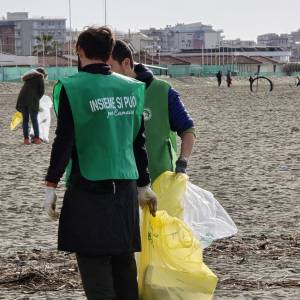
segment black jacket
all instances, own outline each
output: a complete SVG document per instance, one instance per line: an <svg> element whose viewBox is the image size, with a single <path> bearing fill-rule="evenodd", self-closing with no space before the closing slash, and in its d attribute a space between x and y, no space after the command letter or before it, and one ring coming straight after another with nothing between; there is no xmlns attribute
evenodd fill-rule
<svg viewBox="0 0 300 300"><path fill-rule="evenodd" d="M24 85L23 86L18 96L16 107L17 111L18 111L22 112L24 108L26 108L30 111L38 112L39 110L39 103L40 99L44 94L45 91L43 75L35 70L31 70L23 76Z"/></svg>

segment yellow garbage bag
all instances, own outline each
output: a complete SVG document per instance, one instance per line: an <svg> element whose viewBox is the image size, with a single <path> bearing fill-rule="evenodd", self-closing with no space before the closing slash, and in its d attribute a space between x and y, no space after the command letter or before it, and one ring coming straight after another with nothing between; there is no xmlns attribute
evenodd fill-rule
<svg viewBox="0 0 300 300"><path fill-rule="evenodd" d="M183 201L188 179L188 175L181 173L176 174L175 172L166 171L159 176L153 183L152 187L158 198L158 210L165 210L170 216L177 217L183 220L184 206Z"/></svg>
<svg viewBox="0 0 300 300"><path fill-rule="evenodd" d="M141 300L211 300L217 284L217 277L203 262L201 245L193 236L191 231L182 221L177 218L169 216L166 211L158 211L156 217L151 216L147 207L144 207L141 230L142 242L142 251L138 257L139 291Z"/></svg>
<svg viewBox="0 0 300 300"><path fill-rule="evenodd" d="M12 117L10 125L10 129L12 130L16 130L17 129L19 124L23 121L23 117L21 112L17 111Z"/></svg>

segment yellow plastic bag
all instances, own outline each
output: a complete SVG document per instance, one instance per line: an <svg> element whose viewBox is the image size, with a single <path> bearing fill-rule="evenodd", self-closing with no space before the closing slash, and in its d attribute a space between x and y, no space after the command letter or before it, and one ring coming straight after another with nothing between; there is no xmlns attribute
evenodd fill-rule
<svg viewBox="0 0 300 300"><path fill-rule="evenodd" d="M143 211L143 219L141 228L142 244L142 251L139 255L138 259L139 275L139 291L141 300L211 300L217 283L217 278L203 262L201 245L193 236L190 230L182 221L177 218L171 217L164 211L158 211L155 218L151 216L147 207Z"/></svg>
<svg viewBox="0 0 300 300"><path fill-rule="evenodd" d="M12 117L11 123L10 124L10 128L11 130L15 130L17 129L19 124L23 121L23 118L22 113L17 111Z"/></svg>
<svg viewBox="0 0 300 300"><path fill-rule="evenodd" d="M221 205L214 197L212 193L197 186L188 181L188 177L184 174L176 174L172 172L166 171L159 176L154 182L152 187L158 198L158 210L165 210L170 216L177 217L184 221L192 231L195 238L199 240L204 248L208 247L213 241L219 239L231 236L237 234L237 227L229 215Z"/></svg>
<svg viewBox="0 0 300 300"><path fill-rule="evenodd" d="M183 201L188 179L188 175L180 173L177 174L173 172L167 171L159 176L154 182L152 186L153 190L157 194L158 198L158 210L163 210L167 212L170 216L177 217L183 220L183 212L184 208Z"/></svg>

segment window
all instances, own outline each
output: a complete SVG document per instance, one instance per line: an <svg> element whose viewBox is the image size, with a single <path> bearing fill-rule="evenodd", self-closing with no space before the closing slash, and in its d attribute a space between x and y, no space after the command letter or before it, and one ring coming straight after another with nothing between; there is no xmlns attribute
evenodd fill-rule
<svg viewBox="0 0 300 300"><path fill-rule="evenodd" d="M33 23L33 28L39 28L40 27L40 23L35 21Z"/></svg>

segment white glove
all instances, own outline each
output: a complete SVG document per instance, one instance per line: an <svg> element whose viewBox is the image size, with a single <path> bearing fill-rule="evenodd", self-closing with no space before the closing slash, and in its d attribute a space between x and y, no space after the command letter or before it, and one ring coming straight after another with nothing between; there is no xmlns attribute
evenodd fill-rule
<svg viewBox="0 0 300 300"><path fill-rule="evenodd" d="M141 208L144 208L145 205L148 205L150 212L154 217L157 209L157 197L155 193L152 190L150 186L151 185L148 185L144 187L139 187L137 188L138 192L138 196L139 206L140 204Z"/></svg>
<svg viewBox="0 0 300 300"><path fill-rule="evenodd" d="M57 196L56 193L56 188L46 186L45 191L45 195L44 202L43 206L45 210L49 216L52 220L57 220L59 217L59 213L55 211L56 205Z"/></svg>

